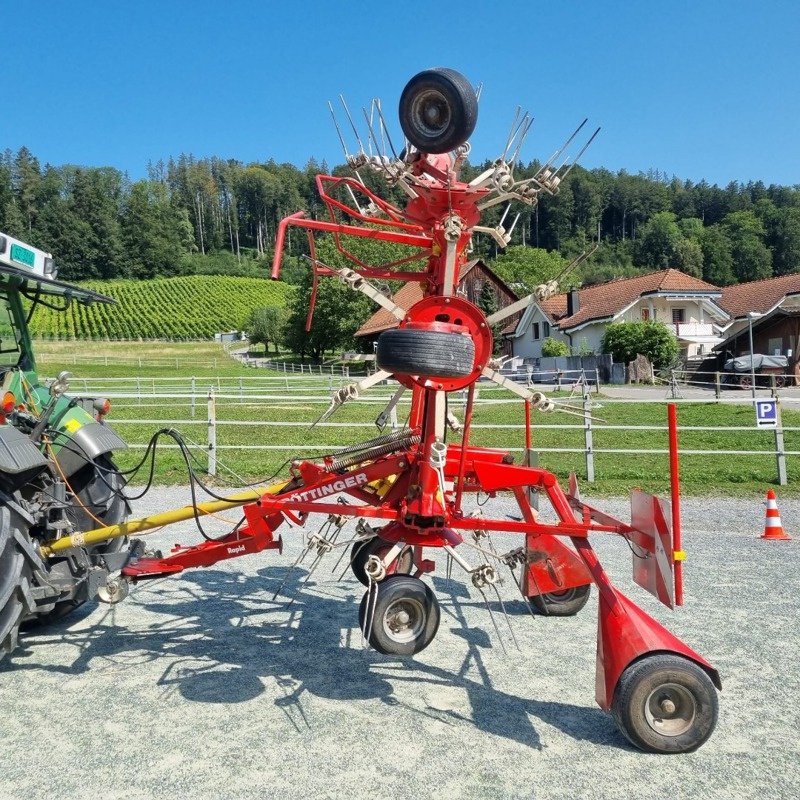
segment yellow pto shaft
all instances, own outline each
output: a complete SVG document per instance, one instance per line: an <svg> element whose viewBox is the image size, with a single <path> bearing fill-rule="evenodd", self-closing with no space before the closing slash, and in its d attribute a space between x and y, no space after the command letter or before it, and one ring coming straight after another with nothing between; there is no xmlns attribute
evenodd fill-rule
<svg viewBox="0 0 800 800"><path fill-rule="evenodd" d="M99 528L49 541L40 546L41 556L46 557L70 548L89 546L124 536L138 534L192 518L196 515L204 516L244 505L257 500L264 494L278 494L289 482L283 482L261 490L252 490L233 495L224 500L215 500L160 513L118 524Z"/></svg>

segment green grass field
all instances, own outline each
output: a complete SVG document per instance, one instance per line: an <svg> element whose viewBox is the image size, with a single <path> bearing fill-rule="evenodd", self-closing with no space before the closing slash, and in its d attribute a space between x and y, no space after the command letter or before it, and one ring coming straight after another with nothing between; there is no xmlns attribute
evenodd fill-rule
<svg viewBox="0 0 800 800"><path fill-rule="evenodd" d="M308 428L326 407L324 403L299 399L281 388L268 400L229 398L216 400L218 461L230 466L241 479L254 480L273 474L287 458L317 457L336 448L366 440L379 433L372 423L382 408L381 402L354 402L346 405L329 420L344 425ZM683 451L704 450L724 451L714 455L684 452L681 464L683 491L692 494L723 494L762 493L777 481L773 432L754 429L752 407L710 404L682 404L679 409L680 446ZM596 482L592 490L607 494L624 494L634 486L663 493L669 486L668 455L640 451L667 450L666 409L664 404L607 402L601 397L594 413L607 421L593 426ZM548 415L534 414L533 444L540 451L540 465L553 471L564 481L573 469L583 479L586 475L586 461L583 452L556 453L550 449L584 449L584 432L579 418L556 413ZM136 402L121 399L115 403L111 419L126 441L144 443L159 425L190 419L190 405L184 400ZM520 450L524 446L523 409L520 403L477 405L471 444ZM174 425L200 446L207 441L207 403L201 397L196 404L194 420ZM158 479L163 482L180 482L186 472L173 452L159 455ZM787 456L790 491L795 493L800 465L800 456ZM800 450L799 431L786 431L786 450ZM784 411L784 426L800 428L800 412ZM687 430L688 428L724 427L749 429L745 430ZM245 448L255 445L268 445L287 449L255 450ZM739 455L729 452L745 450L762 451L763 455ZM614 426L645 426L658 429L622 430ZM596 452L603 450L639 450L636 454ZM135 461L132 453L120 459L127 467ZM206 451L198 448L198 456L205 465ZM400 406L401 422L409 407ZM128 423L124 420L151 420L147 423ZM385 391L375 390L375 395L388 397ZM459 436L451 435L450 441L461 441ZM498 399L506 393L491 392ZM519 463L523 453L514 453ZM219 478L227 476L221 467Z"/></svg>
<svg viewBox="0 0 800 800"><path fill-rule="evenodd" d="M338 388L341 379L310 379L306 376L285 376L241 366L216 343L36 342L41 374L51 376L64 368L74 373L73 394L82 392L81 378L88 378L90 390L102 378L140 378L141 390L163 387L168 379L180 380L186 388L194 376L199 393L213 384L217 393L234 395L216 400L218 460L234 469L238 479L219 467L218 482L228 479L234 484L269 477L286 459L303 456L319 457L324 451L310 445L327 446L330 450L371 438L379 433L373 423L390 393L386 386L372 389L363 401L347 403L329 420L340 427L319 426L312 433L307 428L326 409L329 387ZM761 494L777 481L773 432L755 429L752 406L710 403L679 403L680 449L726 451L723 455L684 454L681 462L683 490L690 494ZM593 433L596 481L591 491L623 495L633 486L662 492L668 488L668 460L665 454L628 454L596 452L604 449L667 450L666 403L616 403L601 396L593 414L606 422L597 421ZM121 398L114 400L109 422L132 444L144 444L161 425L174 426L203 447L196 452L203 466L206 462L207 404L204 396L198 397L193 420L189 399ZM558 413L547 415L534 413L533 445L542 449L539 463L565 480L572 469L585 480L584 453L550 453L547 448L584 449L582 419ZM519 401L476 406L471 443L478 445L519 449L524 446L523 407ZM158 455L156 478L159 483L184 483L187 473L176 451L164 448ZM787 456L789 486L780 490L785 493L800 493L800 455ZM271 400L248 396L248 385L272 376ZM785 428L800 427L800 412L787 403L782 415ZM788 451L800 451L800 431L786 430L784 443ZM481 387L480 398L499 400L511 398L504 390ZM141 449L119 456L120 464L129 469L141 456ZM702 431L685 428L722 426L746 430ZM620 426L657 426L660 430L619 430ZM100 387L103 391L120 390L120 383L111 381ZM761 450L765 455L737 455L730 451ZM289 449L249 450L251 445L267 445ZM451 401L456 415L462 417L460 401ZM399 417L402 423L409 406L400 406ZM515 426L502 428L481 427L486 425ZM150 420L137 424L125 420Z"/></svg>

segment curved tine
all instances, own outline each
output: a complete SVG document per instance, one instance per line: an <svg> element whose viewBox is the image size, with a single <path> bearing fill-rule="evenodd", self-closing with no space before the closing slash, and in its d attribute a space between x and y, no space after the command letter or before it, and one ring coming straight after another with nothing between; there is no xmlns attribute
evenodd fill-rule
<svg viewBox="0 0 800 800"><path fill-rule="evenodd" d="M536 619L535 613L528 597L526 597L522 589L521 580L517 578L516 572L512 566L508 565L509 570L516 585L525 603L532 618Z"/></svg>
<svg viewBox="0 0 800 800"><path fill-rule="evenodd" d="M371 117L373 114L373 107L371 107L370 115L367 114L366 108L362 107L362 112L367 126L368 138L368 151L370 156L372 156L372 146L374 141L376 155L381 153L377 138L374 131Z"/></svg>

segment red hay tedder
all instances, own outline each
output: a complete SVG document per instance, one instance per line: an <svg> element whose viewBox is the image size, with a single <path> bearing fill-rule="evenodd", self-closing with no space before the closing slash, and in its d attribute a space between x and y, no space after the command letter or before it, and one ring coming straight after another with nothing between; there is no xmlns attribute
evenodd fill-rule
<svg viewBox="0 0 800 800"><path fill-rule="evenodd" d="M514 180L514 166L532 121L518 112L501 157L468 184L458 178L477 119L478 103L474 89L460 73L442 68L420 72L404 88L398 113L407 144L395 154L378 100L365 115L368 131L367 147L359 140L353 156L339 133L353 177L317 176L317 186L329 213L327 220L308 219L301 212L283 219L278 231L272 277L279 278L285 234L290 226L306 229L313 273L312 314L318 279L333 276L368 296L397 318L397 326L378 337L376 373L339 391L323 418L349 399L392 377L400 384L389 408L408 390L413 398L407 426L317 460L292 462L291 477L262 493L232 498L227 505L244 505L245 523L222 539L180 548L165 557L142 557L123 568L121 582L163 575L282 545L277 530L286 519L300 524L311 514L324 514L336 534L351 517L357 520L351 565L356 576L367 586L358 617L366 641L381 654L411 655L430 645L438 630L438 600L424 578L436 568L429 554L443 550L449 567L458 564L481 594L496 590L500 568L509 567L524 598L542 613L563 617L580 612L594 583L599 594L596 699L601 708L612 712L622 732L637 748L660 753L686 752L701 746L713 732L717 716L718 673L705 659L665 629L611 584L590 542L590 533L623 536L636 552L634 579L670 607L682 602L674 413L672 417L673 506L636 490L632 496L632 524L620 522L581 502L574 479L567 494L548 470L514 463L508 452L470 445L471 420L477 382L483 377L517 394L525 405L526 446L530 448L531 411L558 411L557 403L504 378L492 363L492 326L525 308L533 295L488 316L456 292L472 235L483 232L505 247L510 231L480 226L481 211L500 203L535 204L542 191L551 195L596 133L572 160L564 156L583 124L532 179ZM409 256L380 266L364 263L346 248L350 236L406 245ZM519 519L473 514L465 501L479 492L491 496L510 492L519 507ZM416 281L423 285L425 297L405 311L374 284L375 280ZM314 232L330 233L352 268L333 268L317 260ZM408 197L404 207L397 207L367 187L358 170L372 170ZM166 521L157 515L147 521L77 535L85 542L140 531ZM521 535L519 546L503 554L479 543L492 531ZM310 536L304 554L313 551L318 559L334 548L334 538L321 532ZM447 409L448 393L466 391L466 411L460 424ZM530 500L532 491L548 500L558 521L545 523ZM558 291L556 281L538 287L534 296L542 300ZM199 506L192 513L208 513L227 506L221 502ZM104 599L114 600L123 583L108 583ZM462 544L481 559L477 567L464 558ZM447 428L460 432L460 441L447 441Z"/></svg>

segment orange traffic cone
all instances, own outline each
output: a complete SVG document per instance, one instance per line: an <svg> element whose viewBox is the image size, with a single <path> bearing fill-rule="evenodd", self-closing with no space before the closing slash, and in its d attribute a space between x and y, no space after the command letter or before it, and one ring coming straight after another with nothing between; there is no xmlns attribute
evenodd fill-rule
<svg viewBox="0 0 800 800"><path fill-rule="evenodd" d="M784 532L779 512L777 507L776 498L774 490L769 489L767 493L767 504L765 526L763 535L759 538L765 539L780 540L789 540L793 537Z"/></svg>

